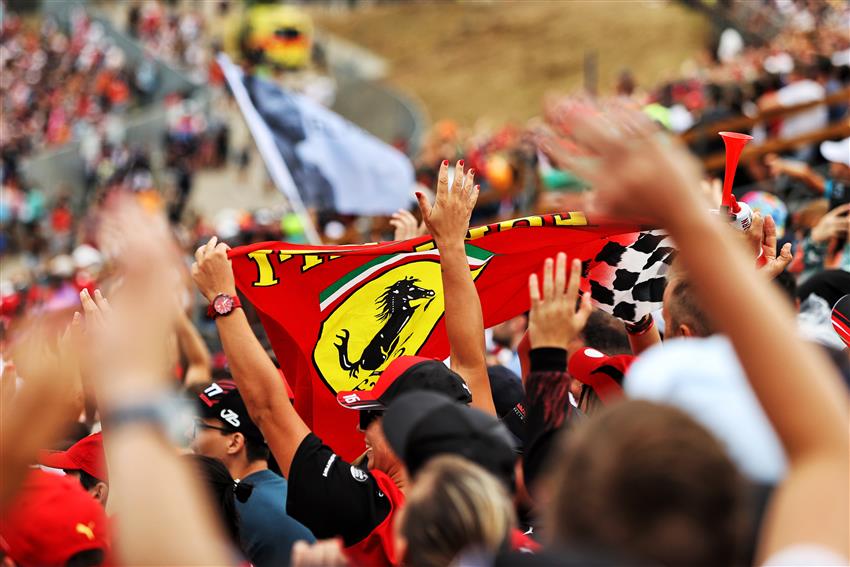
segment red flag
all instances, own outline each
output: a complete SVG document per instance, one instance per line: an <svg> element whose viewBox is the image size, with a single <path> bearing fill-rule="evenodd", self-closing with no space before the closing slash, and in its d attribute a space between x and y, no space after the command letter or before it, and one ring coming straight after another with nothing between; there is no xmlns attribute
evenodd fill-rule
<svg viewBox="0 0 850 567"><path fill-rule="evenodd" d="M338 405L335 393L350 390L370 390L383 369L399 355L415 355L445 359L449 351L443 320L443 298L438 251L430 235L404 241L345 246L314 246L269 242L236 248L230 252L238 288L257 309L280 364L295 393L295 408L311 429L344 458L350 459L363 452L362 438L356 434L357 414ZM528 275L541 270L543 260L561 251L583 261L582 290L591 294L595 304L625 320L636 320L661 306L665 273L674 253L664 234L642 231L635 225L590 223L582 212L527 217L470 229L466 243L467 258L481 301L485 327L491 327L529 309Z"/></svg>

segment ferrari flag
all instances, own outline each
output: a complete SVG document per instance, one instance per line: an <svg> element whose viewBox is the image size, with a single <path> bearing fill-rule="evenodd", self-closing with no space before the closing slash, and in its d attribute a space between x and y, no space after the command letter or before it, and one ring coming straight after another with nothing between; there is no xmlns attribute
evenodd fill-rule
<svg viewBox="0 0 850 567"><path fill-rule="evenodd" d="M338 406L336 393L351 390L370 390L385 367L399 355L416 355L444 359L449 352L443 319L444 309L438 250L430 235L404 241L345 246L313 246L268 242L236 248L230 252L238 288L257 309L283 372L294 391L296 410L315 433L344 458L352 459L363 451L362 439L356 434L357 413ZM591 223L583 213L575 212L521 218L470 229L465 240L468 264L481 300L485 328L523 313L529 308L528 275L542 271L543 260L561 251L583 262L581 290L590 293L595 305L624 320L633 321L660 307L664 286L664 276L675 252L665 234L642 230L636 225Z"/></svg>

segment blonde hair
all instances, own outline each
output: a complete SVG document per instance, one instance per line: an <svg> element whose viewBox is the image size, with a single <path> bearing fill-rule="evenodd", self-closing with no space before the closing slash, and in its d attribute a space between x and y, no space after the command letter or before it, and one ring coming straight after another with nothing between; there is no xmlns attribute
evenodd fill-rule
<svg viewBox="0 0 850 567"><path fill-rule="evenodd" d="M516 523L513 507L502 483L482 468L458 456L444 455L432 459L418 474L412 489L408 494L399 532L407 541L406 564L412 567L434 567L448 565L465 549L474 549L495 554L504 545Z"/></svg>

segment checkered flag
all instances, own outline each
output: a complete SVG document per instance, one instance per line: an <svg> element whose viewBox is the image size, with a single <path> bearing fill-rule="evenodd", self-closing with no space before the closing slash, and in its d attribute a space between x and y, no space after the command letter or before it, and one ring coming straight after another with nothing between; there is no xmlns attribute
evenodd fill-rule
<svg viewBox="0 0 850 567"><path fill-rule="evenodd" d="M594 304L601 309L624 321L635 322L648 314L661 308L667 273L676 253L668 236L660 231L648 231L609 237L595 257L584 262L582 275L586 281Z"/></svg>

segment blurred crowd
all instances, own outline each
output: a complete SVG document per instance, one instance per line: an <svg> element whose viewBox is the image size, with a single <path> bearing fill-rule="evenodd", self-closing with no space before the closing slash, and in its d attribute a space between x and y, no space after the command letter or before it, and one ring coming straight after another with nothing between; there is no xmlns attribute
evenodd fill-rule
<svg viewBox="0 0 850 567"><path fill-rule="evenodd" d="M201 11L190 7L179 9L173 5L154 0L130 3L127 9L126 29L128 34L139 42L150 56L163 61L183 71L194 82L203 83L210 79L214 84L221 85L221 78L214 69L213 52L208 44L209 34L205 28L205 20ZM229 2L219 2L219 15L226 14Z"/></svg>
<svg viewBox="0 0 850 567"><path fill-rule="evenodd" d="M4 9L0 34L1 151L0 252L5 272L0 279L0 463L0 557L5 566L158 564L343 566L400 565L845 565L850 560L847 432L850 372L850 138L818 134L850 121L846 92L850 85L850 5L839 1L769 0L717 4L729 23L701 58L665 84L643 86L625 69L608 99L548 94L540 116L522 125L483 126L438 121L426 132L414 162L421 203L386 218L311 211L325 244L352 244L432 236L439 248L450 361L401 356L378 375L368 405L340 396L340 405L358 412L365 453L348 463L303 423L257 311L237 294L228 248L263 241L305 242L302 220L285 206L226 211L207 219L187 206L200 168L247 167L252 151L234 140L227 121L194 99L175 95L165 100L167 128L160 152L139 148L123 129L128 110L149 99L156 85L155 58L169 62L197 81L221 86L201 12L151 0L130 5L126 28L151 57L132 70L98 23L75 11L68 34L48 18L34 26ZM526 214L586 210L604 217L666 229L676 243L678 254L666 276L663 308L637 321L623 321L577 295L583 266L560 254L546 261L529 280L529 312L485 330L463 243L468 227ZM79 141L86 174L85 195L28 185L20 165L27 155ZM734 196L753 210L749 231L736 231L720 222L722 164L701 168L725 149L715 131L727 124L754 137L735 178Z"/></svg>
<svg viewBox="0 0 850 567"><path fill-rule="evenodd" d="M36 149L60 146L72 140L79 140L91 131L103 136L116 127L110 123L136 102L135 84L123 51L107 37L102 25L89 19L85 12L76 10L67 34L50 18L42 19L40 26L34 28L13 12L5 11L1 29L0 58L3 72L0 76L0 87L2 94L2 152L4 176L15 176L21 158Z"/></svg>

